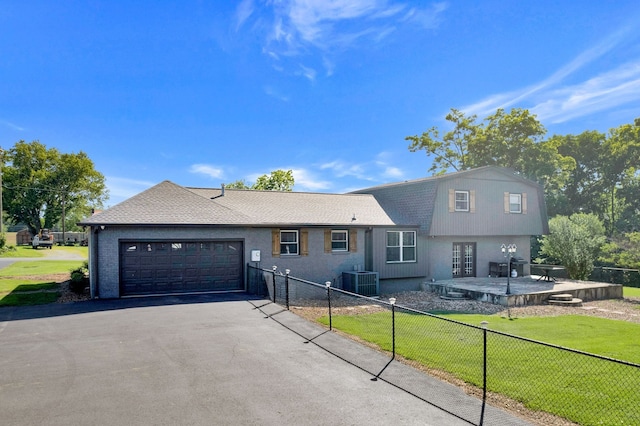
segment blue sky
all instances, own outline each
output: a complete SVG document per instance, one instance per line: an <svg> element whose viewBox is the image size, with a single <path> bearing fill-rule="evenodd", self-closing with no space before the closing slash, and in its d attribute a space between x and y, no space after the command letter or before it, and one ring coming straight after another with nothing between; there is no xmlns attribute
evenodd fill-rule
<svg viewBox="0 0 640 426"><path fill-rule="evenodd" d="M276 169L293 169L297 191L344 192L383 183L427 176L430 161L423 153L409 153L405 136L419 134L433 126L446 130L445 114L453 107L483 118L500 108L526 108L535 113L551 135L596 130L605 132L640 116L640 4L636 1L447 1L441 2L378 0L108 1L8 1L0 3L0 146L7 149L19 140L36 140L64 152L86 152L107 180L111 206L165 179L186 186L215 187L241 178L252 184L256 177Z"/></svg>

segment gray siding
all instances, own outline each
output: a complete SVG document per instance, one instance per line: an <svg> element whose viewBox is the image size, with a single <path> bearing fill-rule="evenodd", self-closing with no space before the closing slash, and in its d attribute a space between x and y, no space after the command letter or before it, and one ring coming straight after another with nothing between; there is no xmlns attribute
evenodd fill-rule
<svg viewBox="0 0 640 426"><path fill-rule="evenodd" d="M506 260L501 251L501 244L517 244L517 251L514 257L521 258L529 262L530 258L530 236L516 236L466 237L462 238L457 237L437 237L431 238L429 242L430 248L429 268L430 272L429 279L441 280L446 279L452 279L452 255L453 243L464 242L476 243L476 277L487 277L489 274L489 262L504 262ZM529 265L524 268L525 276L530 274Z"/></svg>
<svg viewBox="0 0 640 426"><path fill-rule="evenodd" d="M103 231L98 227L93 228L90 237L90 253L94 253L90 258L92 296L103 298L120 298L119 286L120 282L119 245L120 240L242 240L244 244L244 254L245 262L250 261L250 251L256 249L261 251L261 267L268 269L275 265L282 271L290 269L291 275L317 282L333 281L340 282L342 272L364 268L364 229L358 229L357 238L357 252L324 253L324 228L307 228L309 239L309 256L272 256L272 229L268 228L154 227L138 227L106 226Z"/></svg>
<svg viewBox="0 0 640 426"><path fill-rule="evenodd" d="M395 263L387 263L386 258L386 233L388 230L399 231L417 231L417 228L377 228L372 231L373 247L372 258L373 256L373 270L380 273L380 279L399 278L426 277L428 274L428 263L429 253L428 240L417 235L416 248L417 262Z"/></svg>
<svg viewBox="0 0 640 426"><path fill-rule="evenodd" d="M490 169L486 169L475 174L441 180L437 192L434 212L429 234L436 236L481 236L540 235L545 233L546 216L544 203L539 195L539 187L522 180L510 178L503 174ZM449 212L449 189L475 191L475 212ZM527 194L527 212L520 214L509 214L504 212L504 192Z"/></svg>

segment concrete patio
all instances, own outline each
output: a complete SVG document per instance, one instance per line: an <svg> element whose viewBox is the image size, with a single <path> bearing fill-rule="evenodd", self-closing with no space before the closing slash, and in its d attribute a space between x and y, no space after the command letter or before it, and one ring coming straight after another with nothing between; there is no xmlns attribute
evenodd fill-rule
<svg viewBox="0 0 640 426"><path fill-rule="evenodd" d="M510 294L506 294L507 286L507 277L473 277L444 280L432 282L425 282L422 286L424 290L436 292L445 297L451 293L461 293L467 298L511 307L546 304L552 295L569 294L586 302L595 300L616 299L622 298L623 285L596 282L578 281L561 278L549 281L537 275L531 275L509 279Z"/></svg>

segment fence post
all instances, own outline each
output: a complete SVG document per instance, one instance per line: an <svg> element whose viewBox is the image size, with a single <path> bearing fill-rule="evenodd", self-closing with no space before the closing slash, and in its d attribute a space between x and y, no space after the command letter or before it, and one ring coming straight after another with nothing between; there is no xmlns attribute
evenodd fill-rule
<svg viewBox="0 0 640 426"><path fill-rule="evenodd" d="M479 426L482 426L483 424L486 402L487 382L487 329L488 321L482 321L481 324L483 331L483 392L481 414L480 419Z"/></svg>
<svg viewBox="0 0 640 426"><path fill-rule="evenodd" d="M289 304L289 277L290 271L291 270L287 269L285 271L285 298L286 308L288 311L290 307Z"/></svg>
<svg viewBox="0 0 640 426"><path fill-rule="evenodd" d="M391 305L392 311L392 359L394 359L396 354L396 348L395 350L396 345L395 328L395 308L396 298L390 298L389 300Z"/></svg>
<svg viewBox="0 0 640 426"><path fill-rule="evenodd" d="M327 292L328 307L329 317L329 330L332 330L332 323L331 304L331 295L330 293L331 281L326 281L325 284Z"/></svg>
<svg viewBox="0 0 640 426"><path fill-rule="evenodd" d="M392 357L388 362L377 375L372 378L371 377L371 381L377 381L381 374L382 374L395 358L396 352L395 348L396 344L395 339L396 341L395 332L395 308L396 298L392 298L388 299L391 306L392 318Z"/></svg>
<svg viewBox="0 0 640 426"><path fill-rule="evenodd" d="M273 272L272 271L273 277L273 303L276 303L276 273L277 267L275 264L272 268Z"/></svg>

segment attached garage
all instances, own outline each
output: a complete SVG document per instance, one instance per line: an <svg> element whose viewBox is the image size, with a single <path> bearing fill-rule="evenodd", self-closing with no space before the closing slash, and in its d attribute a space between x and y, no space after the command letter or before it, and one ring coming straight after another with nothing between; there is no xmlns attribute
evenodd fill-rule
<svg viewBox="0 0 640 426"><path fill-rule="evenodd" d="M243 241L184 241L180 240L166 241L120 241L120 296L177 293L187 293L221 291L244 291L243 268Z"/></svg>
<svg viewBox="0 0 640 426"><path fill-rule="evenodd" d="M349 195L238 190L219 188L187 188L165 181L106 210L95 214L79 223L87 231L89 248L89 273L91 297L104 299L148 295L217 292L261 292L265 289L247 281L247 265L270 268L275 266L282 271L290 270L308 280L319 282L341 277L342 272L360 269L364 263L364 230L377 226L393 226L393 223L372 195Z"/></svg>

